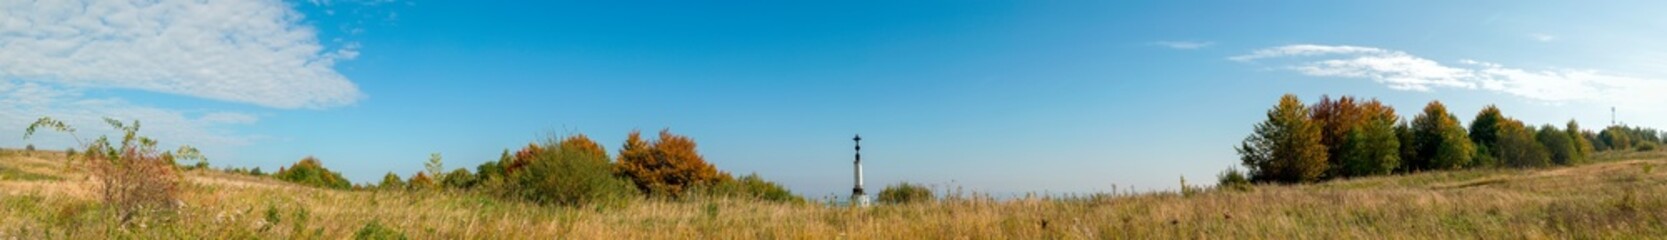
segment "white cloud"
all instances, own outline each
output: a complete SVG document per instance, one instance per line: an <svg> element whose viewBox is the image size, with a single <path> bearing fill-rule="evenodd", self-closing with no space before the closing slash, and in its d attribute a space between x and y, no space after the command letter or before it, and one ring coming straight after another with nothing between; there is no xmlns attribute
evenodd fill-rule
<svg viewBox="0 0 1667 240"><path fill-rule="evenodd" d="M1165 47L1174 49L1187 50L1192 50L1204 48L1209 47L1214 45L1216 43L1212 42L1186 41L1159 41L1157 42L1153 42L1152 44Z"/></svg>
<svg viewBox="0 0 1667 240"><path fill-rule="evenodd" d="M233 125L253 123L258 119L252 115L232 112L212 112L194 117L185 112L139 105L112 98L89 98L84 96L81 90L73 88L61 88L41 83L17 81L0 81L0 136L1 142L15 142L21 140L24 128L40 117L53 117L76 127L78 135L85 140L114 132L101 120L106 117L127 121L138 120L142 123L141 133L159 140L166 145L185 144L199 147L212 157L225 148L246 145L259 137L232 133L228 127ZM38 132L27 142L45 146L70 146L76 142L66 134L50 132Z"/></svg>
<svg viewBox="0 0 1667 240"><path fill-rule="evenodd" d="M1285 69L1312 76L1372 79L1393 89L1417 91L1433 91L1438 88L1478 89L1498 92L1548 103L1581 102L1636 106L1657 106L1667 103L1667 94L1657 93L1667 89L1667 80L1609 74L1594 70L1573 70L1567 69L1533 70L1506 67L1500 64L1469 60L1460 60L1457 65L1448 65L1399 51L1361 46L1291 45L1257 50L1245 55L1229 57L1230 60L1249 63L1264 61L1284 60Z"/></svg>
<svg viewBox="0 0 1667 240"><path fill-rule="evenodd" d="M354 44L330 51L321 45L313 28L304 24L301 15L281 1L120 1L116 0L44 1L0 0L0 78L56 83L77 87L136 89L279 108L325 108L351 104L364 97L356 85L335 70L336 61L353 59L358 53Z"/></svg>
<svg viewBox="0 0 1667 240"><path fill-rule="evenodd" d="M1531 37L1535 40L1541 42L1550 42L1554 41L1558 39L1558 37L1554 35L1545 34L1541 33L1537 33L1535 34L1531 34L1530 37Z"/></svg>

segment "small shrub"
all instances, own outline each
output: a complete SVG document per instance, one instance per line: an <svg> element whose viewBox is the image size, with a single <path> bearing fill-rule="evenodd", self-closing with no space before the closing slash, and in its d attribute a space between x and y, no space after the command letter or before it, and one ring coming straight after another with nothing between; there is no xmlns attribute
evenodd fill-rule
<svg viewBox="0 0 1667 240"><path fill-rule="evenodd" d="M882 203L891 204L900 204L924 202L934 201L935 197L930 189L924 185L914 184L906 182L903 182L885 187L878 195L878 201Z"/></svg>
<svg viewBox="0 0 1667 240"><path fill-rule="evenodd" d="M31 144L28 145L27 144L24 150L26 151L24 152L31 152L35 151L35 147Z"/></svg>
<svg viewBox="0 0 1667 240"><path fill-rule="evenodd" d="M201 159L206 162L194 147L182 146L177 151L165 152L156 150L157 141L137 134L141 124L137 121L127 124L114 119L105 118L106 123L124 133L118 145L111 144L108 136L102 136L90 142L84 142L77 137L75 141L85 143L88 153L70 161L80 160L89 169L89 173L97 182L98 190L104 203L112 208L119 223L126 224L138 217L161 212L170 212L175 209L179 200L179 183L183 178L172 164L164 158L164 154L183 159ZM49 117L43 117L28 127L24 135L26 139L41 127L74 135L75 128Z"/></svg>
<svg viewBox="0 0 1667 240"><path fill-rule="evenodd" d="M321 187L335 189L349 189L352 185L337 172L331 171L323 167L320 161L316 157L308 156L299 161L288 168L281 168L274 176L281 180L287 181L309 186Z"/></svg>
<svg viewBox="0 0 1667 240"><path fill-rule="evenodd" d="M1637 144L1635 148L1636 151L1653 151L1657 150L1658 146L1656 143L1652 142L1642 142Z"/></svg>
<svg viewBox="0 0 1667 240"><path fill-rule="evenodd" d="M1230 168L1217 175L1218 179L1217 189L1222 189L1242 191L1247 191L1252 189L1252 185L1248 177L1243 172L1234 168Z"/></svg>
<svg viewBox="0 0 1667 240"><path fill-rule="evenodd" d="M767 201L797 203L804 202L803 198L794 194L781 185L764 179L754 172L738 179L728 180L730 179L722 180L705 190L706 194L712 196L765 200Z"/></svg>
<svg viewBox="0 0 1667 240"><path fill-rule="evenodd" d="M392 240L396 239L401 240L408 238L403 233L391 228L381 225L379 222L373 221L366 224L354 233L353 239L362 240Z"/></svg>

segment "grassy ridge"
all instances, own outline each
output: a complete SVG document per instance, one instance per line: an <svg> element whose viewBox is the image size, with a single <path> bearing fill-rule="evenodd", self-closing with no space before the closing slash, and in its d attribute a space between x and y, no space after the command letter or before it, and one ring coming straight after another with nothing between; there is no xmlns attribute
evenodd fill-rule
<svg viewBox="0 0 1667 240"><path fill-rule="evenodd" d="M179 213L141 220L142 226L119 228L94 197L84 175L61 170L61 154L38 152L28 156L15 151L0 152L0 200L0 238L58 238L99 239L125 236L145 238L300 238L341 239L369 230L394 232L415 238L518 239L719 238L913 239L918 238L1075 238L1246 238L1277 239L1304 238L1569 238L1628 239L1667 236L1667 162L1661 152L1599 155L1606 161L1578 166L1531 170L1487 169L1362 178L1299 186L1259 186L1251 191L1203 191L1186 195L1172 192L998 201L982 197L951 197L932 202L856 209L818 205L718 199L675 202L640 200L621 208L573 208L549 207L466 193L332 190L304 187L270 179L208 171L190 172Z"/></svg>

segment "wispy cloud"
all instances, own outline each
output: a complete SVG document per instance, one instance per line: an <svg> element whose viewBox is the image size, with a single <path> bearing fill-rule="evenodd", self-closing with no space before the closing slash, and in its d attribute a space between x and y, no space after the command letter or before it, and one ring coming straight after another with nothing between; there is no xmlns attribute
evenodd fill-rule
<svg viewBox="0 0 1667 240"><path fill-rule="evenodd" d="M135 89L280 108L325 108L352 104L364 96L353 83L334 69L336 62L355 58L358 54L356 44L329 50L321 44L313 28L304 24L301 15L281 1L140 1L88 0L84 1L0 1L0 78L54 83L79 87Z"/></svg>
<svg viewBox="0 0 1667 240"><path fill-rule="evenodd" d="M1197 49L1206 48L1214 45L1214 42L1202 41L1159 41L1153 42L1151 44L1165 47L1173 49L1188 50L1193 50Z"/></svg>
<svg viewBox="0 0 1667 240"><path fill-rule="evenodd" d="M1540 33L1534 33L1536 34L1531 34L1530 37L1537 41L1542 42L1550 42L1555 41L1559 38L1557 36L1548 34Z"/></svg>
<svg viewBox="0 0 1667 240"><path fill-rule="evenodd" d="M1431 91L1440 88L1488 90L1548 103L1587 102L1626 105L1652 105L1667 104L1667 94L1656 93L1667 88L1667 80L1609 74L1595 70L1556 69L1534 70L1507 67L1500 64L1471 60L1461 60L1455 65L1445 64L1400 51L1369 47L1338 45L1304 45L1281 46L1256 50L1246 55L1232 56L1229 60L1248 63L1277 62L1284 69L1312 76L1370 79L1396 90Z"/></svg>

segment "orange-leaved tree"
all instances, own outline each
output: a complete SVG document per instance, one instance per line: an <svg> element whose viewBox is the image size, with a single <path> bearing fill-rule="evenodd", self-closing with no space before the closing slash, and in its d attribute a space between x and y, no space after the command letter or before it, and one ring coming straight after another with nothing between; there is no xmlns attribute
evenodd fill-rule
<svg viewBox="0 0 1667 240"><path fill-rule="evenodd" d="M616 172L631 179L642 192L672 197L681 197L687 189L699 186L708 186L724 179L731 179L725 174L720 172L712 165L706 162L696 150L696 143L689 137L673 134L667 129L661 131L657 140L647 143L641 138L639 130L630 133L620 152L619 160L616 164Z"/></svg>

